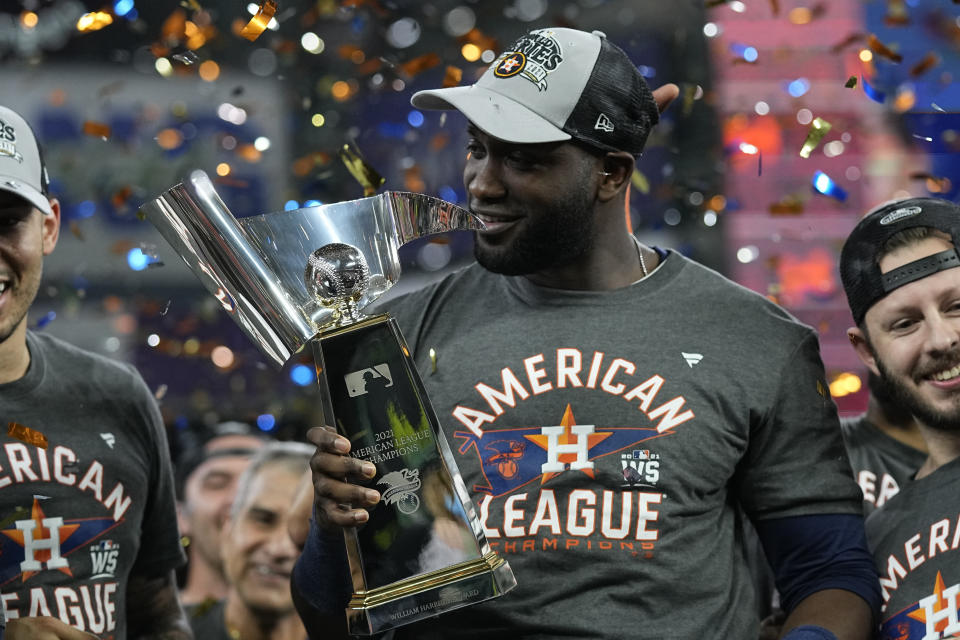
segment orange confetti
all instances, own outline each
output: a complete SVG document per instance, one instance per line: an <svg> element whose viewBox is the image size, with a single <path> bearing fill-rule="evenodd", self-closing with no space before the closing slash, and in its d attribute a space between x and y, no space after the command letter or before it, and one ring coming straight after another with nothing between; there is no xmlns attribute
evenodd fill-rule
<svg viewBox="0 0 960 640"><path fill-rule="evenodd" d="M109 137L111 133L111 129L109 125L93 121L85 121L83 125L83 132L87 135L105 138Z"/></svg>
<svg viewBox="0 0 960 640"><path fill-rule="evenodd" d="M924 74L932 68L940 63L940 58L935 52L929 52L924 58L910 69L910 76L917 77Z"/></svg>
<svg viewBox="0 0 960 640"><path fill-rule="evenodd" d="M462 69L454 66L447 66L446 69L442 87L445 88L453 87L459 85L462 79Z"/></svg>
<svg viewBox="0 0 960 640"><path fill-rule="evenodd" d="M414 166L405 170L404 179L404 185L406 189L411 192L420 193L426 190L426 186L421 176L421 172L419 166Z"/></svg>
<svg viewBox="0 0 960 640"><path fill-rule="evenodd" d="M780 8L778 0L770 0L771 9L773 16L779 16Z"/></svg>
<svg viewBox="0 0 960 640"><path fill-rule="evenodd" d="M398 69L402 72L411 77L437 66L442 62L439 55L431 52L418 57L398 65Z"/></svg>
<svg viewBox="0 0 960 640"><path fill-rule="evenodd" d="M186 35L186 13L181 9L177 9L163 22L161 29L162 41L166 43L175 42L179 42L185 39Z"/></svg>
<svg viewBox="0 0 960 640"><path fill-rule="evenodd" d="M440 151L447 147L450 141L450 134L442 132L435 135L431 140L429 144L431 151Z"/></svg>
<svg viewBox="0 0 960 640"><path fill-rule="evenodd" d="M132 187L128 185L123 187L112 194L111 199L113 206L118 209L124 206L132 195L133 191Z"/></svg>
<svg viewBox="0 0 960 640"><path fill-rule="evenodd" d="M257 12L247 24L240 32L240 36L250 41L254 41L266 30L267 26L277 11L277 3L272 0L265 0L259 7Z"/></svg>
<svg viewBox="0 0 960 640"><path fill-rule="evenodd" d="M9 436L27 444L36 446L45 449L49 446L46 436L40 432L15 422L8 422L8 427L7 432Z"/></svg>
<svg viewBox="0 0 960 640"><path fill-rule="evenodd" d="M80 228L79 224L76 220L72 220L69 224L69 228L72 234L79 240L84 241L85 237Z"/></svg>
<svg viewBox="0 0 960 640"><path fill-rule="evenodd" d="M896 63L902 62L902 55L897 53L879 40L873 33L868 36L868 47L876 54L886 58Z"/></svg>
<svg viewBox="0 0 960 640"><path fill-rule="evenodd" d="M773 215L801 215L804 211L804 205L802 201L795 196L786 196L778 202L774 203L769 206L769 212Z"/></svg>

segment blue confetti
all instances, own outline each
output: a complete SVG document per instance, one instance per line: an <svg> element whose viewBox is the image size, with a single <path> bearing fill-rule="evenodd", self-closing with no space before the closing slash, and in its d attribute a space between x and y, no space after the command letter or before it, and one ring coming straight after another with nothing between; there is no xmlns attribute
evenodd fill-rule
<svg viewBox="0 0 960 640"><path fill-rule="evenodd" d="M53 311L49 311L42 317L38 319L35 325L34 329L41 329L46 326L56 318L56 313Z"/></svg>
<svg viewBox="0 0 960 640"><path fill-rule="evenodd" d="M846 200L848 196L847 192L836 184L828 175L821 171L817 171L814 175L812 182L814 190L822 194L836 199L842 202Z"/></svg>

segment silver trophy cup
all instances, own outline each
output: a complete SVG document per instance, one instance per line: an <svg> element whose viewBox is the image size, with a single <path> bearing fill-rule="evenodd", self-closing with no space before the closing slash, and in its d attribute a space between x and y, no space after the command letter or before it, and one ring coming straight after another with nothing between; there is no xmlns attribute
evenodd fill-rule
<svg viewBox="0 0 960 640"><path fill-rule="evenodd" d="M364 525L344 531L354 592L347 609L348 628L353 635L369 635L501 595L517 585L508 563L491 549L397 323L388 314L366 317L361 311L396 283L400 274L398 247L414 239L439 232L480 228L481 223L468 212L448 202L419 194L391 192L353 201L236 219L219 197L206 174L195 170L183 181L140 209L265 355L279 367L309 344L314 352L323 418L352 442L351 455L372 462L378 471L368 485L383 495Z"/></svg>

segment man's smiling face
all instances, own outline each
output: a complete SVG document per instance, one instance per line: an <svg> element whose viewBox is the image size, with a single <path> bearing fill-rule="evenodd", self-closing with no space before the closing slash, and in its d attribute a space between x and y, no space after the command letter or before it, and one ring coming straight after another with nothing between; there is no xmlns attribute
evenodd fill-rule
<svg viewBox="0 0 960 640"><path fill-rule="evenodd" d="M952 268L938 272L895 289L872 306L864 317L869 344L862 343L858 348L868 365L890 383L898 399L927 426L941 430L960 431L960 268ZM952 248L952 242L942 237L932 236L892 251L880 261L880 271L885 273L920 259Z"/></svg>

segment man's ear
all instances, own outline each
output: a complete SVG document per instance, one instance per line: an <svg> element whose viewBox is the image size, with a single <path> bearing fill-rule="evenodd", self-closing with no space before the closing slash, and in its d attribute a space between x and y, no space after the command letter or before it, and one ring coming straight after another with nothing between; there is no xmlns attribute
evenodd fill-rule
<svg viewBox="0 0 960 640"><path fill-rule="evenodd" d="M60 227L61 214L59 202L56 198L50 198L49 201L51 209L51 214L42 214L42 229L43 255L48 255L53 252L58 240Z"/></svg>
<svg viewBox="0 0 960 640"><path fill-rule="evenodd" d="M847 331L847 335L856 353L863 363L877 376L882 376L876 363L876 358L864 332L859 327L850 327Z"/></svg>
<svg viewBox="0 0 960 640"><path fill-rule="evenodd" d="M680 91L679 87L676 84L670 83L657 88L652 91L653 97L657 104L659 112L662 114L679 95Z"/></svg>
<svg viewBox="0 0 960 640"><path fill-rule="evenodd" d="M607 152L602 159L602 168L600 172L601 179L599 183L597 197L602 202L606 202L616 197L630 182L635 166L635 158L627 152L617 151L615 152Z"/></svg>

